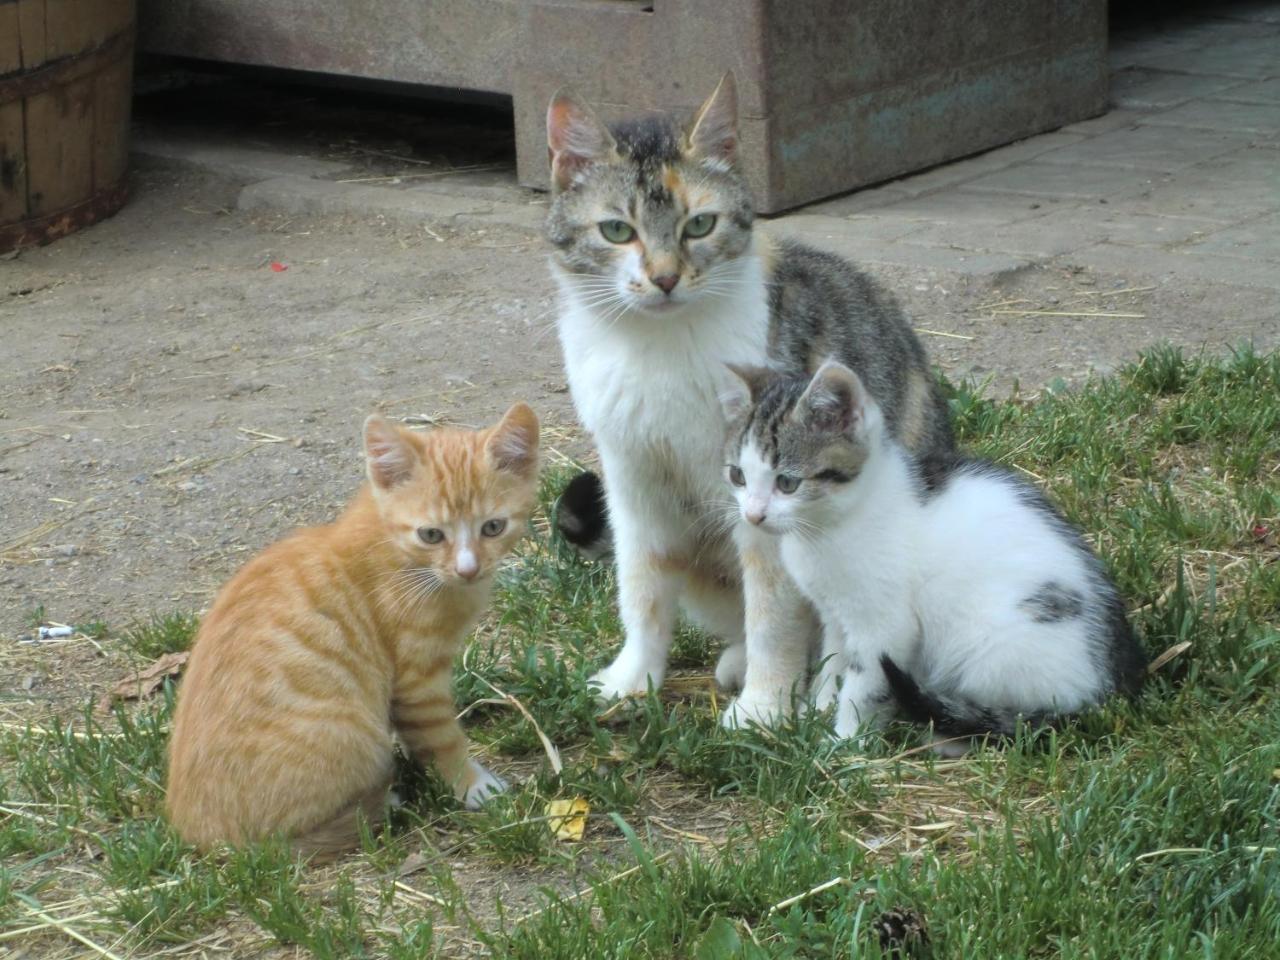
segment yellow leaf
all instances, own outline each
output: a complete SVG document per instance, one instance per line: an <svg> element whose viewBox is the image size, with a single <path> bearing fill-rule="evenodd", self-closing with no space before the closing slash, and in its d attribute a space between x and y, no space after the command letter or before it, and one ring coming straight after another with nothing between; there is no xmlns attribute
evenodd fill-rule
<svg viewBox="0 0 1280 960"><path fill-rule="evenodd" d="M571 799L552 800L548 803L546 809L549 827L557 840L568 841L580 841L584 836L590 806L585 799L578 797Z"/></svg>

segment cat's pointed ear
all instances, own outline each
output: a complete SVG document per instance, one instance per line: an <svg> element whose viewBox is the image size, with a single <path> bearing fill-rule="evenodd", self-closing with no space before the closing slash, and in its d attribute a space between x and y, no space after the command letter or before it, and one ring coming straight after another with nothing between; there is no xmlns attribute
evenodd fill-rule
<svg viewBox="0 0 1280 960"><path fill-rule="evenodd" d="M591 109L563 88L552 97L547 112L547 134L553 186L555 190L562 191L571 185L576 174L589 165L607 160L616 154L616 144L608 130Z"/></svg>
<svg viewBox="0 0 1280 960"><path fill-rule="evenodd" d="M407 480L412 473L416 457L411 445L402 434L398 427L381 416L375 414L369 416L364 423L363 432L368 476L374 486L381 489L389 489Z"/></svg>
<svg viewBox="0 0 1280 960"><path fill-rule="evenodd" d="M774 374L768 368L727 363L725 365L732 375L727 388L720 396L721 404L727 420L732 421L751 405L755 403Z"/></svg>
<svg viewBox="0 0 1280 960"><path fill-rule="evenodd" d="M686 135L687 150L694 158L733 165L736 159L738 142L736 81L732 72L727 72L722 78L715 90L698 111Z"/></svg>
<svg viewBox="0 0 1280 960"><path fill-rule="evenodd" d="M506 413L498 424L492 428L486 444L486 450L495 468L511 471L525 477L536 475L538 467L539 437L539 421L531 408L522 402L516 402Z"/></svg>
<svg viewBox="0 0 1280 960"><path fill-rule="evenodd" d="M809 427L823 432L844 433L864 420L868 397L860 378L850 369L834 359L827 359L818 369L795 406L792 416L797 417Z"/></svg>

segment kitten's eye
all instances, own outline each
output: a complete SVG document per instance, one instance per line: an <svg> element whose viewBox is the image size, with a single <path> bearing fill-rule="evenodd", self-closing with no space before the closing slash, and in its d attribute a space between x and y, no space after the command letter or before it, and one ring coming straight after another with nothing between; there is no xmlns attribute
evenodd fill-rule
<svg viewBox="0 0 1280 960"><path fill-rule="evenodd" d="M743 472L739 466L735 465L730 465L728 472L730 481L736 486L745 486L745 477Z"/></svg>
<svg viewBox="0 0 1280 960"><path fill-rule="evenodd" d="M635 229L624 221L615 219L601 222L599 226L602 236L611 243L620 244L627 243L634 239L636 234Z"/></svg>
<svg viewBox="0 0 1280 960"><path fill-rule="evenodd" d="M495 518L487 521L483 524L481 530L483 536L490 537L495 537L499 535L506 529L508 521L504 518Z"/></svg>
<svg viewBox="0 0 1280 960"><path fill-rule="evenodd" d="M417 529L417 534L420 540L429 545L435 545L441 543L445 538L444 531L438 528L433 528L421 527Z"/></svg>
<svg viewBox="0 0 1280 960"><path fill-rule="evenodd" d="M790 494L795 492L801 482L801 478L790 475L780 474L776 478L776 486L779 492L786 494Z"/></svg>
<svg viewBox="0 0 1280 960"><path fill-rule="evenodd" d="M683 234L686 239L695 239L707 236L714 228L717 222L717 215L708 213L703 213L690 218L685 225Z"/></svg>

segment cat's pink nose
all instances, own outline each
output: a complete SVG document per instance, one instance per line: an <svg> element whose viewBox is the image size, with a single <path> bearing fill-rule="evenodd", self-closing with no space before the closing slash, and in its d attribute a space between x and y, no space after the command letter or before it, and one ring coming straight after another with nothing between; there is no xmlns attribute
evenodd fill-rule
<svg viewBox="0 0 1280 960"><path fill-rule="evenodd" d="M766 519L766 514L762 511L748 511L745 515L747 520L754 525L760 525Z"/></svg>
<svg viewBox="0 0 1280 960"><path fill-rule="evenodd" d="M474 579L479 574L479 566L476 558L471 552L463 552L458 555L455 560L455 569L458 575L464 579L469 581Z"/></svg>
<svg viewBox="0 0 1280 960"><path fill-rule="evenodd" d="M651 282L665 293L669 295L679 282L679 275L675 274L665 274L651 277Z"/></svg>

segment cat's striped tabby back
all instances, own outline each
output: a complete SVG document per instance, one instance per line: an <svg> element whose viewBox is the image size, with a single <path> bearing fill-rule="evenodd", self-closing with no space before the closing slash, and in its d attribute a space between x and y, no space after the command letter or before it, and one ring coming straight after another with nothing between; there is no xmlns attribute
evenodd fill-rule
<svg viewBox="0 0 1280 960"><path fill-rule="evenodd" d="M469 744L457 721L451 689L453 659L468 632L489 603L492 575L522 535L536 502L539 424L531 408L516 403L493 428L415 433L373 415L363 429L369 481L334 524L299 530L258 555L224 586L201 625L178 699L170 755L167 808L170 820L184 838L202 848L284 834L303 852L332 853L357 844L359 814L374 825L383 817L393 764L393 734L416 760L434 763L461 801L473 807L506 785L469 756Z"/></svg>

